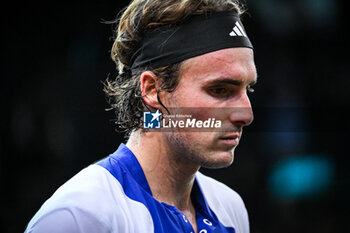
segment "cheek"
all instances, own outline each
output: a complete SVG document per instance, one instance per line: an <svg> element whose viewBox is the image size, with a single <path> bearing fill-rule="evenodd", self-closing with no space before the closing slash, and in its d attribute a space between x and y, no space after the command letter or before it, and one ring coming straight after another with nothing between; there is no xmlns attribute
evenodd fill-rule
<svg viewBox="0 0 350 233"><path fill-rule="evenodd" d="M201 152L207 151L211 151L213 146L214 146L216 135L215 133L211 132L182 132L184 133L180 133L184 143L190 146L194 147L198 150L203 151Z"/></svg>

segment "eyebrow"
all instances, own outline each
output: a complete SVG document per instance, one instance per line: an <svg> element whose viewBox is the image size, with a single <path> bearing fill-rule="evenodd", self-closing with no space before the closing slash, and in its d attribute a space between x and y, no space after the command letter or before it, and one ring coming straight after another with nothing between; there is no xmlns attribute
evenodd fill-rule
<svg viewBox="0 0 350 233"><path fill-rule="evenodd" d="M243 85L244 81L240 80L235 80L231 78L223 77L220 78L215 80L213 80L208 82L208 83L213 84L229 84L237 86L239 86ZM256 84L257 80L257 76L254 80L254 81L251 82L247 85L249 85L253 86L252 85Z"/></svg>

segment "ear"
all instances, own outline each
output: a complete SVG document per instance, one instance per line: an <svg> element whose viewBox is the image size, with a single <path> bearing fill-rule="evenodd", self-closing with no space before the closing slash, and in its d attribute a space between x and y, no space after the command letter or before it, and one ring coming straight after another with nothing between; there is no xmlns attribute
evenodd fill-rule
<svg viewBox="0 0 350 233"><path fill-rule="evenodd" d="M159 82L158 78L153 72L149 71L146 71L141 74L140 78L141 90L141 95L145 103L158 109L162 106L158 103L157 95L157 91L159 87Z"/></svg>

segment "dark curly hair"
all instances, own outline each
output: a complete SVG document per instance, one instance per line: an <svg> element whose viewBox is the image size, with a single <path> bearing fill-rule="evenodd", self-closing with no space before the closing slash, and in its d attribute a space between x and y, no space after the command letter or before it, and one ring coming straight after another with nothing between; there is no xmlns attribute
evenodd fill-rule
<svg viewBox="0 0 350 233"><path fill-rule="evenodd" d="M132 64L130 64L131 57L137 45L146 33L151 31L158 27L168 24L178 24L185 20L193 15L204 14L210 12L233 10L241 14L243 7L236 0L133 0L125 10L121 12L121 17L117 17L117 20L113 22L119 25L115 33L115 38L111 53L111 57L117 63L118 75L114 80L107 79L104 84L104 90L108 103L115 112L116 116L117 131L126 133L127 138L132 131L142 127L142 123L143 111L147 109L154 110L154 108L146 104L141 96L140 79L142 72L149 70L153 72L161 82L157 94L161 91L173 92L176 88L178 83L181 66L181 62L156 69L147 69L141 70L137 75L132 75L130 68ZM161 101L158 94L158 101L162 105Z"/></svg>

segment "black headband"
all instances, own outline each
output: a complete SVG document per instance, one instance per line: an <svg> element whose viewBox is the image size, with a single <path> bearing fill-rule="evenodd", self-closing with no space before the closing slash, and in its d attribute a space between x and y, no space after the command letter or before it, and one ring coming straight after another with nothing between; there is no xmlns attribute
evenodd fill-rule
<svg viewBox="0 0 350 233"><path fill-rule="evenodd" d="M247 36L242 24L237 13L233 11L225 11L195 16L181 25L168 25L160 27L149 33L145 37L141 42L131 58L131 68L133 76L146 67L149 69L154 69L179 62L203 54L226 48L243 47L253 48L252 44Z"/></svg>

